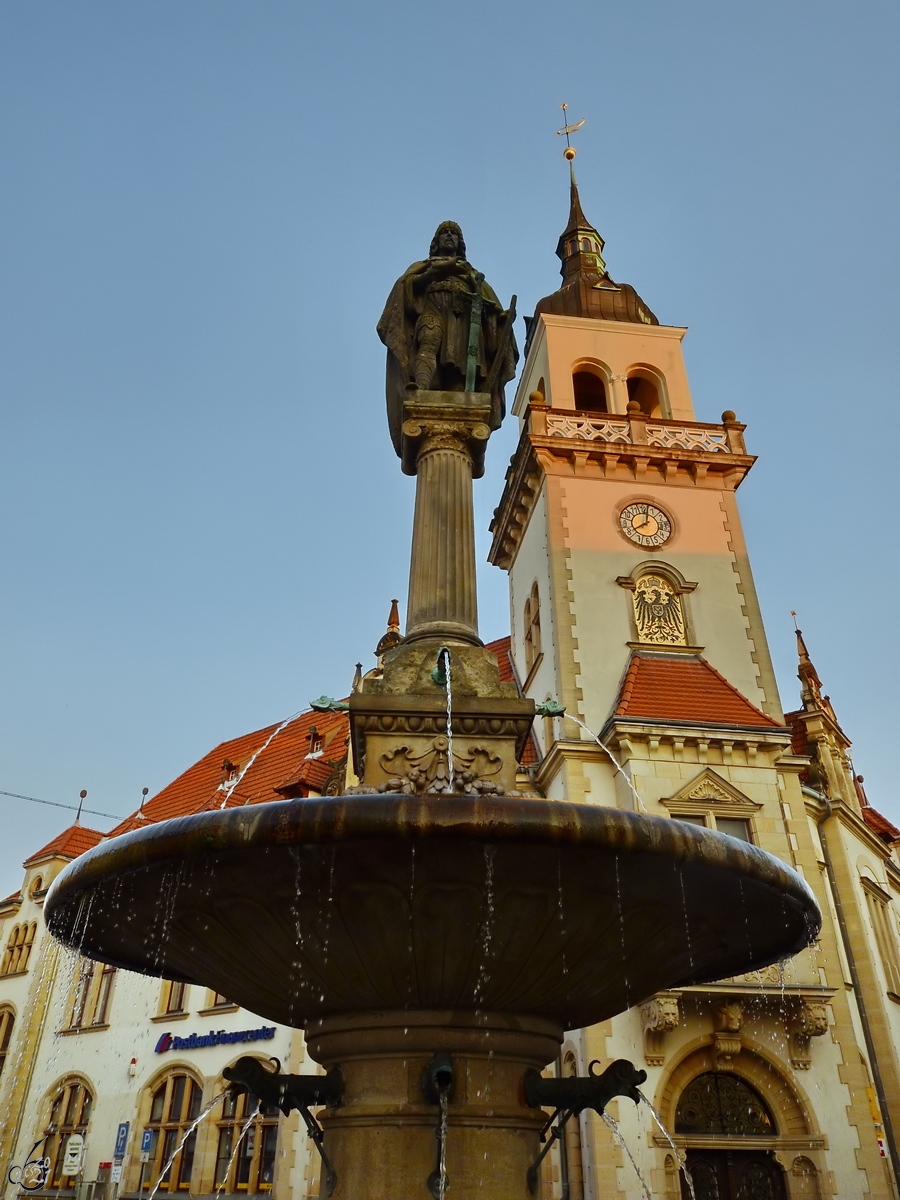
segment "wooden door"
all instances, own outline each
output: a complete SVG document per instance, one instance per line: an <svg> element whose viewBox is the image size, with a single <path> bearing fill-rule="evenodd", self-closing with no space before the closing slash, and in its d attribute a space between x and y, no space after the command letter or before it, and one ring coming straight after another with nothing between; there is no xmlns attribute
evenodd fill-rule
<svg viewBox="0 0 900 1200"><path fill-rule="evenodd" d="M697 1200L787 1200L783 1171L767 1152L724 1149L720 1150L687 1150L687 1166L692 1178ZM690 1200L690 1194L682 1176L682 1200Z"/></svg>

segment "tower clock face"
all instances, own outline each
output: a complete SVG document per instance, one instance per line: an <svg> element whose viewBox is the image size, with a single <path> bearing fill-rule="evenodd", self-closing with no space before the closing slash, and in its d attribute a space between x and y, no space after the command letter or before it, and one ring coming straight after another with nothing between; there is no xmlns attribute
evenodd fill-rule
<svg viewBox="0 0 900 1200"><path fill-rule="evenodd" d="M658 507L648 502L636 502L628 505L621 511L619 519L621 530L629 540L639 546L656 547L663 545L672 535L672 526L670 518Z"/></svg>

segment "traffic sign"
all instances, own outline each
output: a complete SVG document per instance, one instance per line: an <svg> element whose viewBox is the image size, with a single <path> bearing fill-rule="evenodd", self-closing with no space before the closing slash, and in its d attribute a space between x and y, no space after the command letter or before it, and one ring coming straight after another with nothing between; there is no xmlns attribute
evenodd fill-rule
<svg viewBox="0 0 900 1200"><path fill-rule="evenodd" d="M112 1169L111 1181L114 1183L121 1183L123 1168L121 1164L116 1164Z"/></svg>
<svg viewBox="0 0 900 1200"><path fill-rule="evenodd" d="M142 1134L141 1145L141 1153L150 1153L152 1149L153 1135L153 1129L145 1129Z"/></svg>
<svg viewBox="0 0 900 1200"><path fill-rule="evenodd" d="M114 1155L114 1159L121 1161L124 1158L127 1144L129 1129L129 1122L121 1122L118 1126Z"/></svg>

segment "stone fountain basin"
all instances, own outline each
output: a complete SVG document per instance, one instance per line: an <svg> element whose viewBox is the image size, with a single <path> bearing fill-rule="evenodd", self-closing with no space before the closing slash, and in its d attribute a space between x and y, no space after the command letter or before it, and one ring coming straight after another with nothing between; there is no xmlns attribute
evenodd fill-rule
<svg viewBox="0 0 900 1200"><path fill-rule="evenodd" d="M603 807L524 799L377 795L291 800L213 811L154 824L100 844L70 864L55 881L44 904L48 928L62 941L89 956L133 971L208 986L264 1019L299 1028L326 1015L384 1010L483 1010L549 1018L568 1029L600 1022L661 990L708 982L761 968L805 948L819 933L820 912L807 884L781 861L753 846L695 825Z"/></svg>

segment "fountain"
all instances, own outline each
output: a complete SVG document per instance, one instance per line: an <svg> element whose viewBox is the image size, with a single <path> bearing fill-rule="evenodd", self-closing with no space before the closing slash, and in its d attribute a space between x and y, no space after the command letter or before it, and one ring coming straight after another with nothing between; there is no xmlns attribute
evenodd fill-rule
<svg viewBox="0 0 900 1200"><path fill-rule="evenodd" d="M260 1017L305 1030L309 1053L325 1076L269 1075L256 1059L240 1059L226 1074L232 1085L301 1112L324 1161L323 1193L342 1200L453 1196L524 1200L537 1189L541 1144L555 1119L591 1107L600 1114L614 1094L635 1098L644 1074L622 1060L584 1079L544 1081L539 1072L557 1056L565 1030L599 1022L659 992L761 968L808 945L818 932L819 912L805 883L780 861L752 846L694 825L622 810L550 801L516 792L516 766L536 709L507 682L478 637L471 480L482 472L485 442L502 417L502 391L515 363L512 315L468 264L458 227L444 223L426 260L411 267L394 288L378 330L388 346L389 423L403 470L417 477L407 633L350 699L351 744L360 785L342 796L229 807L151 825L99 845L61 872L44 904L49 929L67 944L116 966L213 988Z"/></svg>

